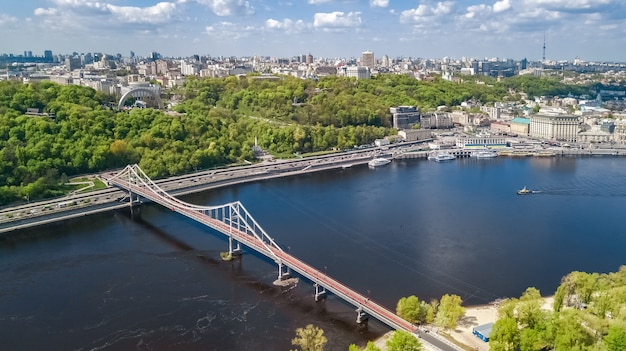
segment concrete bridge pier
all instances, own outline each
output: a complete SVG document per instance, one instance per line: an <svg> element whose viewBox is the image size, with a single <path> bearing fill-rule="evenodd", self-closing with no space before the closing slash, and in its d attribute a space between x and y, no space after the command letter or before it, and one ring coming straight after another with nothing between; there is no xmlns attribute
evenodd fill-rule
<svg viewBox="0 0 626 351"><path fill-rule="evenodd" d="M134 195L130 190L128 196L129 197L129 201L130 211L131 217L134 217L136 215L140 215L140 208L141 203L140 196L137 194Z"/></svg>
<svg viewBox="0 0 626 351"><path fill-rule="evenodd" d="M284 280L288 280L291 276L290 268L282 263L282 261L279 261L278 264L278 280L280 281Z"/></svg>
<svg viewBox="0 0 626 351"><path fill-rule="evenodd" d="M360 306L355 310L357 313L357 317L356 321L358 324L362 324L367 325L368 319L369 319L369 315L363 311L362 306Z"/></svg>
<svg viewBox="0 0 626 351"><path fill-rule="evenodd" d="M325 287L322 286L317 283L314 283L315 291L315 300L316 302L320 300L320 298L323 299L327 298L326 297L326 291Z"/></svg>
<svg viewBox="0 0 626 351"><path fill-rule="evenodd" d="M297 284L299 280L297 277L291 277L291 272L288 266L282 264L282 261L277 261L278 265L278 278L273 284L278 286L285 287L293 286Z"/></svg>
<svg viewBox="0 0 626 351"><path fill-rule="evenodd" d="M232 236L229 236L229 253L231 257L240 256L241 256L242 252L240 244L238 241L233 240ZM233 241L235 244L234 248L233 246Z"/></svg>

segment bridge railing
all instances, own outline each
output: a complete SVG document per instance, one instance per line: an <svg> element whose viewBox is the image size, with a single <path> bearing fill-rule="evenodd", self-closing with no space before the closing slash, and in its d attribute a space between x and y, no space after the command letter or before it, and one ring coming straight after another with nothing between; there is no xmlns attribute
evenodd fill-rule
<svg viewBox="0 0 626 351"><path fill-rule="evenodd" d="M272 247L282 253L283 250L256 221L239 201L233 202L218 206L201 206L187 203L172 196L161 188L144 173L137 164L129 165L117 174L108 179L109 183L138 195L172 209L201 222L227 235L232 235L233 229L248 236L254 237L264 248L267 253L273 253ZM210 217L216 221L208 221L204 218L197 216L199 214ZM228 228L223 227L216 222L224 223Z"/></svg>
<svg viewBox="0 0 626 351"><path fill-rule="evenodd" d="M262 228L240 202L234 202L219 206L200 206L186 203L170 195L153 182L136 164L128 167L116 175L108 179L109 183L126 190L130 192L131 202L133 194L138 195L173 210L210 227L265 255L274 259L279 265L279 279L282 274L282 266L285 265L302 276L322 286L335 295L356 307L358 313L364 312L379 320L392 328L414 332L416 327L383 306L373 301L284 251Z"/></svg>

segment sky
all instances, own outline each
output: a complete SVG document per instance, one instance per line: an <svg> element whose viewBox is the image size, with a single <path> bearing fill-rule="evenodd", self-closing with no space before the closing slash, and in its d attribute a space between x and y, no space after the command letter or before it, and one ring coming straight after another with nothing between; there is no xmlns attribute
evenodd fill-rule
<svg viewBox="0 0 626 351"><path fill-rule="evenodd" d="M438 58L504 58L542 60L544 37L546 46L545 55L547 60L626 61L626 0L618 0L363 0L3 0L0 9L0 53L21 54L28 49L40 57L45 49L64 54L75 52L98 52L128 56L131 50L141 57L155 51L170 57L180 57L193 55L290 57L310 53L316 58L360 57L363 51L373 51L375 56Z"/></svg>

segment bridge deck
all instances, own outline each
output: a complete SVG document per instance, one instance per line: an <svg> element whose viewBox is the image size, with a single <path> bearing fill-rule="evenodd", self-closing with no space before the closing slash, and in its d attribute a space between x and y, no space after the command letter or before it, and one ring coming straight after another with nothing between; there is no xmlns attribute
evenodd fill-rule
<svg viewBox="0 0 626 351"><path fill-rule="evenodd" d="M230 237L244 245L272 259L280 265L284 265L300 275L323 287L330 292L393 329L415 332L417 327L378 303L359 293L324 273L284 251L272 242L269 244L246 232L239 229L233 224L233 220L229 218L229 223L207 214L206 208L186 203L170 196L160 189L154 189L149 183L138 184L127 180L117 179L110 179L110 183L116 186L129 191L134 194L143 197L201 223Z"/></svg>

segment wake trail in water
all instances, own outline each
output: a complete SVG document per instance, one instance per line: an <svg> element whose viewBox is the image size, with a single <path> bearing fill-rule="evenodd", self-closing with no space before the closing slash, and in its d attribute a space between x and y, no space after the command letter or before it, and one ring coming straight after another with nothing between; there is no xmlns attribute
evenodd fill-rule
<svg viewBox="0 0 626 351"><path fill-rule="evenodd" d="M626 182L620 177L615 176L609 177L604 177L600 176L596 178L587 177L581 178L565 183L556 183L543 185L533 189L537 191L536 194L560 196L573 196L596 197L626 197Z"/></svg>

